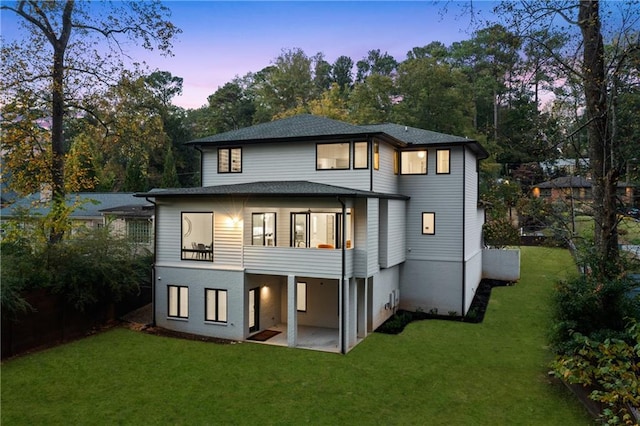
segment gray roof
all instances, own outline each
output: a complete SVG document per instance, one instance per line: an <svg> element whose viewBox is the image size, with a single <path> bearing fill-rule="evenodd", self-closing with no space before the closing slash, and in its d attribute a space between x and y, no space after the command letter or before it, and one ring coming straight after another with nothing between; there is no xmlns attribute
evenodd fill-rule
<svg viewBox="0 0 640 426"><path fill-rule="evenodd" d="M101 211L119 206L132 205L142 206L151 204L145 200L134 197L134 193L72 193L67 195L66 200L67 206L71 206L76 202L80 203L79 207L75 208L71 215L72 218L102 218ZM50 203L42 202L40 193L35 193L25 197L21 198L11 205L4 208L0 209L0 218L13 217L19 215L21 210L28 210L29 215L36 215L43 216L49 213Z"/></svg>
<svg viewBox="0 0 640 426"><path fill-rule="evenodd" d="M365 136L371 133L370 129L323 117L306 114L302 114L291 117L273 121L210 136L188 142L195 145L214 143L259 141L274 140L316 138L334 138L338 136Z"/></svg>
<svg viewBox="0 0 640 426"><path fill-rule="evenodd" d="M591 188L592 184L591 180L588 179L581 176L564 176L566 177L561 177L535 185L533 186L541 189L560 188ZM626 182L617 182L617 188L633 187L634 185L630 183Z"/></svg>
<svg viewBox="0 0 640 426"><path fill-rule="evenodd" d="M202 187L167 189L157 189L147 193L135 194L139 197L167 197L178 196L182 197L189 196L195 197L206 196L256 196L275 197L279 196L300 197L337 196L355 198L379 198L408 199L409 197L397 194L390 194L367 191L305 181L265 181L258 182Z"/></svg>
<svg viewBox="0 0 640 426"><path fill-rule="evenodd" d="M354 125L340 121L308 114L303 114L206 137L188 142L192 145L219 145L235 143L246 143L271 142L289 140L319 140L353 138L365 138L372 136L384 139L398 146L417 145L448 145L469 144L480 158L486 158L489 154L474 140L392 123L372 125Z"/></svg>

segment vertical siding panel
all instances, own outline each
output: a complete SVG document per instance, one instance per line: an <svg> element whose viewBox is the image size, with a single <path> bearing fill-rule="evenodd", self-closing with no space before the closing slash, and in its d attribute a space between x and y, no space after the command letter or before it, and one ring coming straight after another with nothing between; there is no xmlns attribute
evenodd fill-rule
<svg viewBox="0 0 640 426"><path fill-rule="evenodd" d="M380 165L379 170L373 170L373 186L372 190L376 192L395 194L398 192L398 175L394 175L394 154L395 148L387 143L381 142L379 143Z"/></svg>
<svg viewBox="0 0 640 426"><path fill-rule="evenodd" d="M379 230L378 226L379 222L379 199L369 198L371 199L367 199L367 243L366 247L367 253L367 276L371 276L379 271L379 258L378 254L379 246Z"/></svg>

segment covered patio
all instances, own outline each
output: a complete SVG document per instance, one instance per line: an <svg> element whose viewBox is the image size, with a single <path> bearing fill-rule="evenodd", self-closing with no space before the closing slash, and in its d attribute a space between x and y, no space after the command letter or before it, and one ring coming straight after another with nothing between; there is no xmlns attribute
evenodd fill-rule
<svg viewBox="0 0 640 426"><path fill-rule="evenodd" d="M320 327L298 325L297 342L296 348L299 348L338 353L340 352L339 341L339 329ZM266 331L270 331L279 332L272 337L269 337L265 340L255 340L251 338L247 339L248 342L280 346L288 346L287 331L287 324L280 323L251 336L255 336Z"/></svg>

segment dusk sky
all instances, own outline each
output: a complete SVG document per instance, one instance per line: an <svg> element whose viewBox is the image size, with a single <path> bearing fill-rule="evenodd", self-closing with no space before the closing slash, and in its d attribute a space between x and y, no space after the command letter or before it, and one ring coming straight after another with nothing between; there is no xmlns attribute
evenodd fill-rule
<svg viewBox="0 0 640 426"><path fill-rule="evenodd" d="M398 61L404 60L408 51L417 46L423 46L433 41L442 41L446 46L453 42L469 38L472 30L470 14L462 12L461 7L470 2L397 1L353 2L331 1L320 2L292 1L268 2L164 1L172 12L171 21L183 31L174 43L174 56L166 59L155 52L133 50L129 52L137 60L145 60L151 68L166 71L184 79L183 95L173 100L175 104L187 108L197 108L206 104L208 96L235 77L258 71L267 66L285 49L301 48L309 57L321 51L331 64L341 55L349 56L355 63L366 56L368 51L376 49L390 54ZM15 14L2 11L2 37L11 39L17 36ZM492 2L473 1L474 9L487 11L493 6ZM445 6L449 12L443 13Z"/></svg>

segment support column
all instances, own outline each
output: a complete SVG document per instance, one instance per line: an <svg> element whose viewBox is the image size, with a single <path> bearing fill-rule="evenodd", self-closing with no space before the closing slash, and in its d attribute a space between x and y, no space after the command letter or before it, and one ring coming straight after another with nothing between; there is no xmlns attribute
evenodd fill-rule
<svg viewBox="0 0 640 426"><path fill-rule="evenodd" d="M296 277L292 275L287 275L287 284L288 288L287 295L287 342L289 347L297 347L297 290Z"/></svg>

